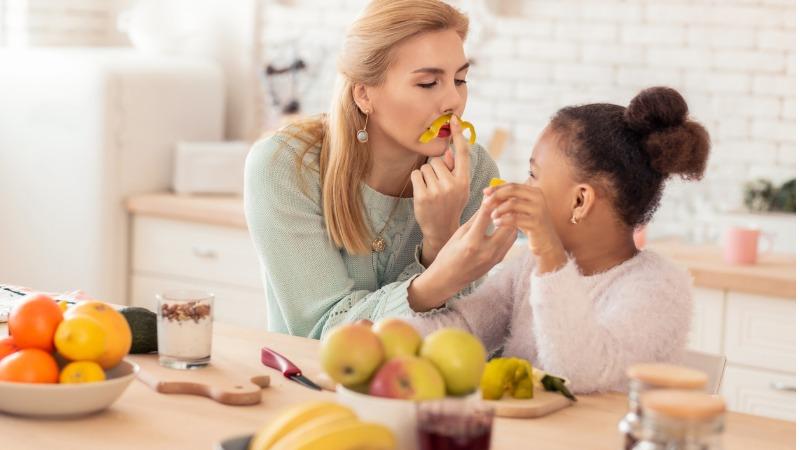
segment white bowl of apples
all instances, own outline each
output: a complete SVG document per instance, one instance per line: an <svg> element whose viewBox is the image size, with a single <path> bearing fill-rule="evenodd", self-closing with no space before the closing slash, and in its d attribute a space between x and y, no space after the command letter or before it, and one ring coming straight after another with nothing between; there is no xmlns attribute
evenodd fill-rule
<svg viewBox="0 0 800 450"><path fill-rule="evenodd" d="M391 318L375 323L372 327L362 324L351 324L340 326L327 335L322 343L321 358L322 367L328 376L337 383L337 398L339 402L352 408L362 420L368 420L384 424L395 432L399 448L417 449L417 405L421 402L439 401L447 397L457 397L466 402L480 402L478 391L486 359L486 350L477 338L464 330L449 328L440 329L423 339L413 327L402 320Z"/></svg>

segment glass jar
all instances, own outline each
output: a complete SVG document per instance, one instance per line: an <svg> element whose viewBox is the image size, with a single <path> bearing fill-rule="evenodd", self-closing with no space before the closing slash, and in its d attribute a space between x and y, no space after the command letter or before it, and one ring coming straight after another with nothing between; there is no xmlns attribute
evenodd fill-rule
<svg viewBox="0 0 800 450"><path fill-rule="evenodd" d="M703 372L682 366L660 363L645 363L633 365L627 369L627 375L630 381L628 399L629 411L621 420L618 425L618 429L624 436L624 450L632 450L639 440L639 434L642 417L642 410L640 402L641 395L655 389L668 389L701 390L705 388L709 377Z"/></svg>
<svg viewBox="0 0 800 450"><path fill-rule="evenodd" d="M642 395L643 414L640 432L641 439L632 450L722 450L721 436L724 430L725 403L721 398L696 391L668 390L655 390Z"/></svg>

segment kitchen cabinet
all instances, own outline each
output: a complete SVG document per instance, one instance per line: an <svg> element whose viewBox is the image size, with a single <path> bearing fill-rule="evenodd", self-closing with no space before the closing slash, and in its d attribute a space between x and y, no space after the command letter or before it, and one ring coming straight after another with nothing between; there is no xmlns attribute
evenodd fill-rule
<svg viewBox="0 0 800 450"><path fill-rule="evenodd" d="M245 327L266 329L266 301L259 274L260 265L254 248L246 229L143 215L133 215L131 230L132 260L130 278L130 304L154 309L156 292L174 289L198 289L209 290L215 294L215 320Z"/></svg>
<svg viewBox="0 0 800 450"><path fill-rule="evenodd" d="M727 364L720 391L725 398L730 410L795 421L795 299L710 289L694 288L694 314L688 345L690 349L703 352L726 355Z"/></svg>

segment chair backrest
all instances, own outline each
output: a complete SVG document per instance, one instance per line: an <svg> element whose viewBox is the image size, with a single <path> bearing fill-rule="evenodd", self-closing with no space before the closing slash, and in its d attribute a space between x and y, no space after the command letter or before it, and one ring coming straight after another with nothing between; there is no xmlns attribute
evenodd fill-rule
<svg viewBox="0 0 800 450"><path fill-rule="evenodd" d="M704 353L690 350L686 350L682 362L683 365L703 372L708 375L708 382L706 391L711 394L717 394L724 374L726 363L726 357L723 355Z"/></svg>

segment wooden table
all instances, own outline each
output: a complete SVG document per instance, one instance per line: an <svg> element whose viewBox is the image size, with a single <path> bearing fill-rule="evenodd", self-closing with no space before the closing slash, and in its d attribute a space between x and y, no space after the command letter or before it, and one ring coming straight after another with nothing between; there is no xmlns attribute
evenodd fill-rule
<svg viewBox="0 0 800 450"><path fill-rule="evenodd" d="M70 420L42 420L0 415L0 448L7 450L38 449L83 450L134 449L139 450L212 449L214 443L234 436L252 433L288 405L311 399L335 399L334 393L313 391L285 379L275 371L261 366L258 358L260 347L267 345L290 358L310 376L319 372L317 357L319 341L216 324L212 359L233 361L250 371L272 375L272 385L263 391L263 401L259 405L243 407L224 406L202 397L157 394L135 380L110 409L91 416ZM498 418L494 425L492 449L545 449L549 450L602 449L616 450L623 448L616 427L626 410L626 397L620 394L580 396L577 404L548 416L532 420ZM723 442L725 450L795 449L795 423L735 413L729 413ZM0 336L6 332L0 327Z"/></svg>

